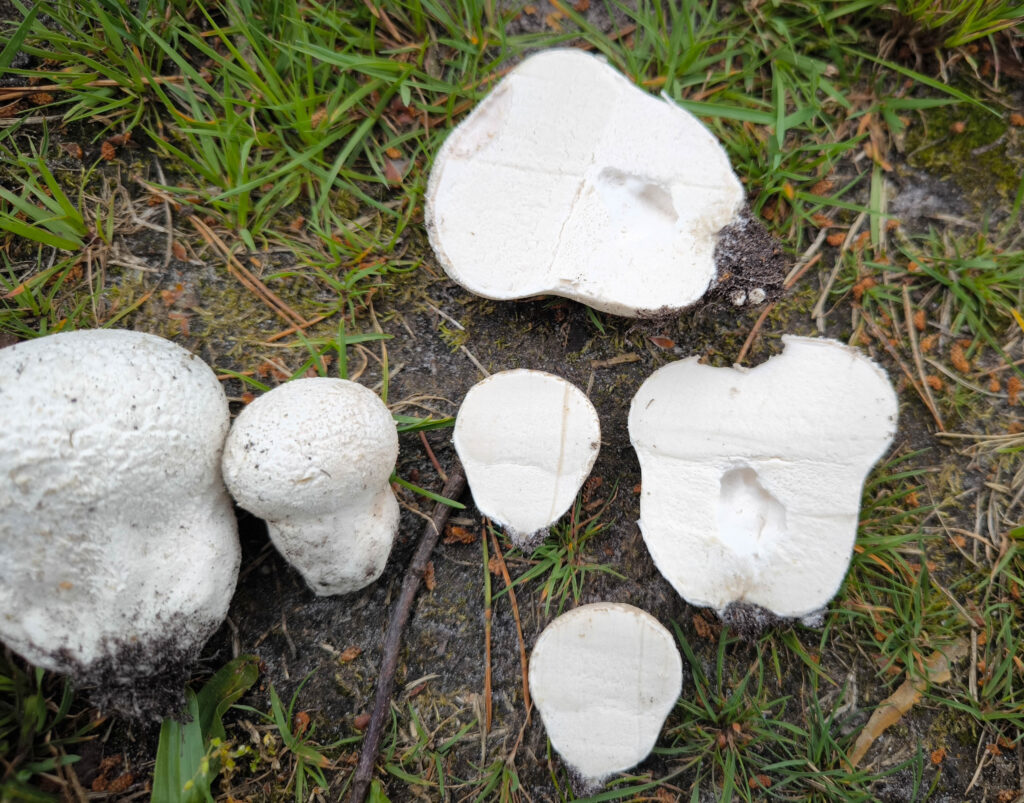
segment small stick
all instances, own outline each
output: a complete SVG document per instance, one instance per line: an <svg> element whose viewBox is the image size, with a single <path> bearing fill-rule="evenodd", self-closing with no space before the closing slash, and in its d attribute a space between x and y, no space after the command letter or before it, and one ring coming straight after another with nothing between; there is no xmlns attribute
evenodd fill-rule
<svg viewBox="0 0 1024 803"><path fill-rule="evenodd" d="M514 588L496 535L492 530L491 535L496 557L507 589L517 630L519 644L525 711L526 709L526 723L529 724L532 708L532 702L530 697L528 681L528 665L521 621Z"/></svg>
<svg viewBox="0 0 1024 803"><path fill-rule="evenodd" d="M735 362L737 364L742 363L770 312L774 309L776 302L772 302L763 309L747 337ZM821 253L816 253L802 265L795 266L786 279L782 288L787 291L813 266L821 259ZM804 256L806 257L822 238L819 237Z"/></svg>
<svg viewBox="0 0 1024 803"><path fill-rule="evenodd" d="M492 630L492 608L490 570L487 540L487 524L484 523L481 541L484 570L484 600L485 604L484 618L485 658L484 691L484 700L485 718L482 739L486 746L486 737L490 730L492 722L493 701L492 696L491 638Z"/></svg>
<svg viewBox="0 0 1024 803"><path fill-rule="evenodd" d="M244 286L260 298L270 308L287 322L301 328L310 324L286 304L240 262L216 233L195 215L189 215L189 220L208 243L221 253L225 260L229 271Z"/></svg>
<svg viewBox="0 0 1024 803"><path fill-rule="evenodd" d="M447 475L442 468L433 451L429 444L424 431L419 432L420 439L429 459L442 481L442 483L446 483L448 479Z"/></svg>
<svg viewBox="0 0 1024 803"><path fill-rule="evenodd" d="M17 87L5 87L0 93L0 101L9 100L40 92L68 91L72 88L64 84L41 85ZM142 77L138 79L143 85L162 84L180 84L185 82L185 77L180 75L154 76L150 78ZM97 79L86 83L80 86L92 88L109 87L123 87L123 83L114 79Z"/></svg>
<svg viewBox="0 0 1024 803"><path fill-rule="evenodd" d="M928 384L919 347L908 288L905 284L902 289L902 297L905 321L913 359L921 382L921 390L926 404L932 413L938 425L939 430L945 430L937 409L934 397Z"/></svg>
<svg viewBox="0 0 1024 803"><path fill-rule="evenodd" d="M385 639L371 719L365 735L348 803L363 803L368 792L394 685L403 630L409 618L415 596L425 572L430 556L451 513L452 508L440 502L435 505L429 524L425 526L416 552L405 574L399 598L394 610ZM466 480L461 468L457 465L450 473L441 493L449 499L457 499L465 490Z"/></svg>

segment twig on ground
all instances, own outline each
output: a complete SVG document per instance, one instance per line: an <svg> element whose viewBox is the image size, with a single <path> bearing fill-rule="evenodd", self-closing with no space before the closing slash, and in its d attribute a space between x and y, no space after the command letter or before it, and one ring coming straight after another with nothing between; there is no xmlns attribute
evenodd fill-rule
<svg viewBox="0 0 1024 803"><path fill-rule="evenodd" d="M945 430L944 424L938 411L934 404L924 392L921 385L895 349L889 342L888 338L872 317L862 310L862 315L864 320L876 341L884 348L897 363L932 415L940 432Z"/></svg>
<svg viewBox="0 0 1024 803"><path fill-rule="evenodd" d="M433 451L426 437L426 433L421 430L419 433L420 439L428 457L435 470L438 474L442 481L442 483L446 483L448 479L447 475L442 468Z"/></svg>
<svg viewBox="0 0 1024 803"><path fill-rule="evenodd" d="M484 577L484 630L485 652L484 689L483 695L484 707L484 726L482 730L482 743L486 746L486 737L491 728L493 708L492 684L491 649L492 619L492 601L490 575L490 562L488 553L487 534L488 524L485 519L481 537Z"/></svg>
<svg viewBox="0 0 1024 803"><path fill-rule="evenodd" d="M416 552L406 572L399 598L394 609L385 639L373 708L354 777L349 803L363 803L368 792L380 741L390 705L403 631L411 613L412 604L426 570L427 563L452 510L448 505L439 502L435 505L430 522L425 526ZM450 474L440 494L450 499L456 499L465 491L466 481L460 465L450 470Z"/></svg>
<svg viewBox="0 0 1024 803"><path fill-rule="evenodd" d="M159 196L161 201L164 213L165 223L167 234L164 259L162 269L167 270L173 257L174 234L173 223L173 214L169 200L166 195ZM154 166L159 180L161 184L166 186L166 179L159 160L154 156Z"/></svg>
<svg viewBox="0 0 1024 803"><path fill-rule="evenodd" d="M834 283L840 271L843 261L843 255L857 235L867 216L867 212L862 212L855 220L848 231L845 239L839 248L838 256L831 272L823 285L821 294L811 313L816 322L817 327L820 332L824 332L825 306Z"/></svg>
<svg viewBox="0 0 1024 803"><path fill-rule="evenodd" d="M904 285L902 289L902 297L905 321L914 361L920 380L920 387L919 392L923 393L922 397L934 416L940 430L945 429L937 408L931 389L928 384L919 347L908 288Z"/></svg>
<svg viewBox="0 0 1024 803"><path fill-rule="evenodd" d="M813 253L820 244L820 236L801 259L807 261L802 264L798 263L790 272L783 285L783 289L787 291L792 288L799 279L822 258L820 253ZM767 317L775 307L777 302L771 302L762 311L744 342L740 352L735 361L736 365L742 363Z"/></svg>
<svg viewBox="0 0 1024 803"><path fill-rule="evenodd" d="M526 714L526 723L530 721L532 706L529 690L528 679L528 665L520 615L514 588L496 534L491 530L491 535L498 566L502 574L509 598L516 627L519 644L524 703Z"/></svg>
<svg viewBox="0 0 1024 803"><path fill-rule="evenodd" d="M229 271L248 289L256 294L269 307L287 322L301 329L310 324L268 288L238 260L217 234L196 215L189 215L189 220L204 239L224 257Z"/></svg>

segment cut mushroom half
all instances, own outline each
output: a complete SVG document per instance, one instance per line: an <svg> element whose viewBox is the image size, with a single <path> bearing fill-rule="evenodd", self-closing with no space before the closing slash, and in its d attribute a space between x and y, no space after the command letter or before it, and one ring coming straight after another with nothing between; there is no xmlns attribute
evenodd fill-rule
<svg viewBox="0 0 1024 803"><path fill-rule="evenodd" d="M808 617L822 609L837 592L850 561L865 476L891 443L897 426L898 400L883 369L855 349L832 340L784 336L785 352L752 369L710 367L692 358L664 366L647 379L634 397L629 416L629 433L643 472L639 526L655 564L683 598L692 604L723 611L733 603L760 606L781 617Z"/></svg>
<svg viewBox="0 0 1024 803"><path fill-rule="evenodd" d="M574 49L555 49L531 56L511 71L447 139L433 162L426 200L426 225L438 260L451 278L475 294L504 301L548 293L567 297L614 314L635 316L684 308L701 299L715 276L714 253L718 232L738 218L745 195L722 147L697 119L671 101L647 94L599 58Z"/></svg>
<svg viewBox="0 0 1024 803"><path fill-rule="evenodd" d="M459 410L454 429L453 443L462 463L478 511L502 526L515 545L527 551L533 548L546 536L547 528L567 511L594 464L600 445L600 429L597 414L589 399L569 381L542 371L519 369L495 374L471 387Z"/></svg>
<svg viewBox="0 0 1024 803"><path fill-rule="evenodd" d="M595 792L612 774L626 770L643 761L654 747L665 720L680 695L682 683L682 663L672 635L651 615L631 605L616 603L596 603L579 607L555 619L539 636L529 662L529 686L552 745L575 774L585 795Z"/></svg>

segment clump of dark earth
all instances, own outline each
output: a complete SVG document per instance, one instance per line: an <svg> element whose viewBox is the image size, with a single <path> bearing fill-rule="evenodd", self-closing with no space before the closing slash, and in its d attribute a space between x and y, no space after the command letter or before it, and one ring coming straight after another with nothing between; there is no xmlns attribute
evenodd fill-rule
<svg viewBox="0 0 1024 803"><path fill-rule="evenodd" d="M81 665L74 656L67 653L59 656L61 663L75 668L69 673L77 689L101 712L115 712L138 721L159 721L166 717L179 715L185 706L184 688L194 669L198 655L198 649L183 649L181 639L171 635L145 643L124 641L111 646L104 657L86 666ZM139 666L152 667L154 671L142 677L137 676Z"/></svg>
<svg viewBox="0 0 1024 803"><path fill-rule="evenodd" d="M786 624L787 620L756 604L744 602L732 602L720 613L720 619L733 632L745 641L752 643L769 630Z"/></svg>
<svg viewBox="0 0 1024 803"><path fill-rule="evenodd" d="M780 243L747 208L741 213L736 221L728 225L720 232L714 255L718 279L704 299L703 304L726 304L736 306L774 301L781 297L790 262ZM751 293L759 289L764 292L763 298L751 297Z"/></svg>

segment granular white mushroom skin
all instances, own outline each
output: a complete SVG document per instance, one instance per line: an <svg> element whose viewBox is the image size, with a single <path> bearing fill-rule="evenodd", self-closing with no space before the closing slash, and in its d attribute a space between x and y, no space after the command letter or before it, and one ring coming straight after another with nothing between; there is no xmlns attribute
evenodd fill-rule
<svg viewBox="0 0 1024 803"><path fill-rule="evenodd" d="M646 380L634 397L629 416L629 433L643 472L639 526L657 568L689 603L722 611L733 602L760 606L781 617L807 617L822 609L836 593L845 575L855 539L862 490L867 473L888 448L897 429L898 401L884 370L856 349L830 339L784 336L785 352L752 369L710 367L693 358L665 365Z"/></svg>
<svg viewBox="0 0 1024 803"><path fill-rule="evenodd" d="M438 261L453 280L472 292L491 299L508 300L549 293L573 299L623 317L680 309L699 301L715 277L714 250L718 233L739 215L745 195L722 147L697 119L671 101L645 93L601 59L574 49L553 49L528 57L507 75L447 139L434 160L426 198L425 221Z"/></svg>
<svg viewBox="0 0 1024 803"><path fill-rule="evenodd" d="M532 698L540 713L551 744L577 776L585 793L593 793L613 774L624 771L643 761L654 747L665 720L680 695L682 683L682 663L672 635L656 619L640 609L626 604L602 602L581 606L555 619L539 636L529 662L529 682Z"/></svg>
<svg viewBox="0 0 1024 803"><path fill-rule="evenodd" d="M600 446L600 427L597 414L589 399L573 384L557 376L542 371L518 369L496 373L473 386L466 395L455 421L453 443L462 463L478 511L504 527L514 545L530 550L546 536L548 527L560 518L569 508L595 462Z"/></svg>
<svg viewBox="0 0 1024 803"><path fill-rule="evenodd" d="M185 666L225 618L237 578L240 556L235 517L220 475L220 455L229 424L228 405L217 377L205 363L174 343L152 335L123 330L86 330L55 334L0 349L0 575L0 639L36 665L96 682L125 683L163 673L170 664Z"/></svg>
<svg viewBox="0 0 1024 803"><path fill-rule="evenodd" d="M224 480L240 506L266 520L269 536L280 553L300 572L311 589L320 596L355 592L376 580L383 573L398 527L400 510L389 483L399 453L396 425L386 406L372 391L353 381L319 377L294 380L265 393L246 407L235 420L225 446L223 461Z"/></svg>

